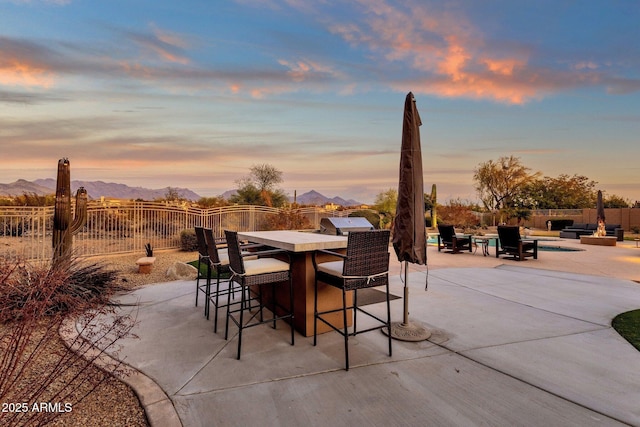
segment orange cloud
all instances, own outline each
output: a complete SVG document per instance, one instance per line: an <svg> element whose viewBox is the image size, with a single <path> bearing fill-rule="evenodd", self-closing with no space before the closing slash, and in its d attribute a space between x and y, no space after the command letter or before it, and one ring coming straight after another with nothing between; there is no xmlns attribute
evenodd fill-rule
<svg viewBox="0 0 640 427"><path fill-rule="evenodd" d="M554 74L548 70L539 70L529 64L527 55L522 51L501 49L497 55L493 46L487 46L482 33L461 13L448 9L444 11L431 8L427 6L403 9L392 5L384 0L372 2L361 0L360 4L366 11L367 21L359 25L334 23L329 29L352 45L367 45L372 51L382 51L386 60L408 62L413 71L425 77L412 81L420 83L421 87L411 87L414 91L446 97L463 97L477 99L488 99L515 104L522 104L558 87L558 82L570 83L571 76L561 72ZM394 84L397 89L405 90L410 79ZM589 63L581 68L593 68Z"/></svg>
<svg viewBox="0 0 640 427"><path fill-rule="evenodd" d="M301 60L294 62L283 60L279 60L278 63L290 69L286 74L295 82L301 82L306 80L315 75L328 75L337 76L338 74L330 67L314 61L305 60Z"/></svg>
<svg viewBox="0 0 640 427"><path fill-rule="evenodd" d="M162 30L154 26L153 31L157 39L160 43L154 43L147 45L167 61L183 64L187 64L190 62L188 58L178 54L178 49L181 50L188 47L188 43L179 35Z"/></svg>
<svg viewBox="0 0 640 427"><path fill-rule="evenodd" d="M12 86L37 86L47 88L53 84L54 80L52 73L45 69L17 59L5 59L0 64L0 84Z"/></svg>
<svg viewBox="0 0 640 427"><path fill-rule="evenodd" d="M460 81L466 77L466 73L463 72L466 63L471 59L471 55L466 51L465 47L456 42L454 37L449 37L449 44L444 57L438 64L438 71L442 74L448 75L453 82Z"/></svg>
<svg viewBox="0 0 640 427"><path fill-rule="evenodd" d="M522 68L526 65L523 61L516 59L505 59L501 60L489 59L484 59L482 62L486 65L489 70L493 73L505 76L511 76L516 68Z"/></svg>

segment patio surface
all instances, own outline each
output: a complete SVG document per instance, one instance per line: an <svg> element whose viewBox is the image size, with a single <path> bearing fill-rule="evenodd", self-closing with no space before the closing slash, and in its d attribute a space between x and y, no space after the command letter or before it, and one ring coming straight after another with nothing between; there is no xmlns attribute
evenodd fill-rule
<svg viewBox="0 0 640 427"><path fill-rule="evenodd" d="M315 348L311 339L296 333L295 347L288 342L288 327L282 323L276 331L265 325L244 332L242 359L237 362L235 328L228 342L224 340L224 324L213 334L213 321L204 319L202 306L194 307L195 282L178 281L148 286L121 297L121 302L138 302L136 339L126 339L118 356L140 372L125 379L137 392L153 426L220 426L257 425L291 426L360 425L385 426L561 425L565 426L640 425L640 353L610 328L612 318L640 305L640 263L640 250L631 242L612 247L579 245L579 241L562 239L540 244L585 249L578 252L539 252L539 260L513 261L505 258L483 257L480 249L474 254L441 254L431 245L428 250L428 267L409 265L410 317L432 330L431 340L417 343L393 341L393 357L386 355L386 336L376 331L350 338L351 369L345 372L342 339L336 332L321 335ZM398 261L392 264L391 289L396 296L404 295ZM392 319L402 321L403 299L392 301ZM368 306L383 313L384 303Z"/></svg>

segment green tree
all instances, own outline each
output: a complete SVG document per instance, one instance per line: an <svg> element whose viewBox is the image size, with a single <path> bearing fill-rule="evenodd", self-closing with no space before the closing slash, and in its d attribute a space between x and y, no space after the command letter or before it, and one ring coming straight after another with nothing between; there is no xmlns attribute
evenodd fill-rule
<svg viewBox="0 0 640 427"><path fill-rule="evenodd" d="M536 208L541 209L576 209L591 208L595 206L597 191L596 193L595 187L597 183L582 175L575 175L571 176L562 174L555 178L546 176L541 179L537 179L527 184L521 194L523 198L528 198L534 200Z"/></svg>
<svg viewBox="0 0 640 427"><path fill-rule="evenodd" d="M202 197L197 201L197 205L202 208L206 208L219 207L228 205L227 201L221 196L217 196L213 197Z"/></svg>
<svg viewBox="0 0 640 427"><path fill-rule="evenodd" d="M393 220L395 216L398 194L397 189L389 189L383 192L382 192L377 195L375 200L374 207L382 216L380 223L380 228L386 228L390 225Z"/></svg>
<svg viewBox="0 0 640 427"><path fill-rule="evenodd" d="M504 210L506 213L514 208L514 202L526 185L531 183L539 176L538 172L531 174L530 169L522 164L520 158L513 156L501 157L496 161L490 160L479 165L474 172L475 189L484 205L489 211Z"/></svg>
<svg viewBox="0 0 640 427"><path fill-rule="evenodd" d="M347 216L352 217L361 217L366 219L372 224L375 229L380 229L380 215L376 212L372 210L359 210L352 212Z"/></svg>
<svg viewBox="0 0 640 427"><path fill-rule="evenodd" d="M604 198L603 203L605 208L629 208L630 204L629 200L617 195L613 194Z"/></svg>
<svg viewBox="0 0 640 427"><path fill-rule="evenodd" d="M270 206L271 207L280 207L286 204L287 198L283 190L276 187L283 181L282 172L271 165L267 164L261 164L251 166L249 175L237 181L238 186L237 194L230 198L231 203Z"/></svg>
<svg viewBox="0 0 640 427"><path fill-rule="evenodd" d="M176 203L181 202L186 200L185 198L180 195L180 192L178 188L171 187L167 187L164 197L164 200L168 202L172 202Z"/></svg>

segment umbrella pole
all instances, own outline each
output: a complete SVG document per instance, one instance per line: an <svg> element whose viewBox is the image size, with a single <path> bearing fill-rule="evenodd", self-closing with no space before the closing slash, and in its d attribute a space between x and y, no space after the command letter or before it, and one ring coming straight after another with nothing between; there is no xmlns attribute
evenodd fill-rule
<svg viewBox="0 0 640 427"><path fill-rule="evenodd" d="M391 324L390 333L392 338L403 341L415 342L427 340L431 336L431 332L422 326L409 320L408 298L409 294L408 281L408 262L405 260L404 293L404 309L403 322L396 322ZM386 327L381 330L386 334L390 334Z"/></svg>
<svg viewBox="0 0 640 427"><path fill-rule="evenodd" d="M405 261L404 282L404 307L403 324L407 325L408 323L409 325L409 308L408 303L409 299L408 276L408 261Z"/></svg>

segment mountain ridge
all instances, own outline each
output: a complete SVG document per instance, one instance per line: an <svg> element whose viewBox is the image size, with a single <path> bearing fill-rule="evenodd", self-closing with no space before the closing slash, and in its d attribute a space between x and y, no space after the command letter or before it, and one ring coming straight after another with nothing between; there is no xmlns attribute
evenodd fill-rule
<svg viewBox="0 0 640 427"><path fill-rule="evenodd" d="M167 187L160 189L151 189L140 187L131 187L125 184L100 181L91 181L73 180L71 184L72 194L80 187L86 188L89 199L98 199L103 196L120 199L130 199L153 200L165 198L170 189L176 191L180 197L192 201L197 201L201 196L186 188ZM7 184L0 183L0 196L20 196L24 194L35 194L41 196L55 193L56 180L51 178L28 181L20 178L14 182ZM296 197L297 204L306 205L320 205L332 204L346 206L355 206L363 204L353 199L347 199L337 196L329 198L313 189ZM235 190L230 190L221 195L226 199L235 194ZM295 201L290 196L290 202Z"/></svg>

